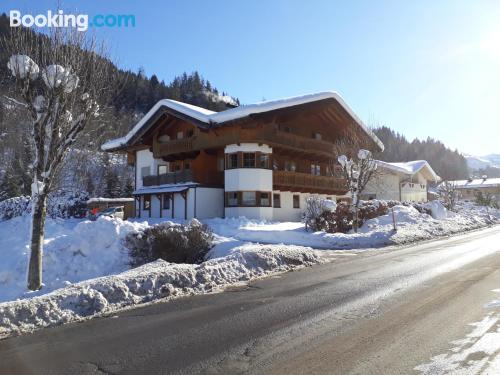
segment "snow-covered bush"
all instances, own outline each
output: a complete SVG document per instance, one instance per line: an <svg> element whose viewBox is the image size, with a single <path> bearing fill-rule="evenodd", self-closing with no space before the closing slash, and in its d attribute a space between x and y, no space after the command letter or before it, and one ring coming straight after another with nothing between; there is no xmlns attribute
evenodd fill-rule
<svg viewBox="0 0 500 375"><path fill-rule="evenodd" d="M330 219L332 212L335 212L336 208L336 202L329 200L324 199L317 196L311 196L306 199L306 207L304 215L304 221L307 229L311 229L314 231L322 231L331 232L330 226L332 222Z"/></svg>
<svg viewBox="0 0 500 375"><path fill-rule="evenodd" d="M129 251L132 266L138 266L159 259L174 263L188 263L192 264L199 263L203 261L207 252L213 247L213 233L207 226L202 224L194 218L189 224L184 226L170 222L166 222L146 228L142 231L135 233L131 233L124 239L124 245Z"/></svg>
<svg viewBox="0 0 500 375"><path fill-rule="evenodd" d="M87 207L86 203L89 198L88 193L76 191L56 191L48 195L47 210L47 215L52 218L65 218L76 217L80 218L85 216ZM0 221L11 219L31 212L31 201L29 196L21 196L8 199L0 202Z"/></svg>
<svg viewBox="0 0 500 375"><path fill-rule="evenodd" d="M20 196L4 200L0 202L0 221L8 220L22 215L29 212L30 198L26 196Z"/></svg>
<svg viewBox="0 0 500 375"><path fill-rule="evenodd" d="M475 199L475 203L480 206L490 207L495 208L499 208L498 203L496 197L492 194L488 192L483 194L483 192L481 191L477 191L475 192L474 193Z"/></svg>

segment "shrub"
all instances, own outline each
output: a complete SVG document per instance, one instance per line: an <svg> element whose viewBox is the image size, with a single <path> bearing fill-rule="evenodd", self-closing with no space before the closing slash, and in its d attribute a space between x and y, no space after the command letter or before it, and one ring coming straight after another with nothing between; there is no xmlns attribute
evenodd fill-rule
<svg viewBox="0 0 500 375"><path fill-rule="evenodd" d="M86 202L89 198L88 193L76 191L63 191L61 190L50 193L47 200L47 216L53 218L85 217L87 206ZM31 198L28 196L20 196L5 200L0 202L0 221L6 220L32 212L30 206Z"/></svg>
<svg viewBox="0 0 500 375"><path fill-rule="evenodd" d="M482 191L475 191L474 193L475 199L475 203L480 206L492 207L493 208L498 208L498 204L496 199L495 196L488 192L484 194L483 193Z"/></svg>
<svg viewBox="0 0 500 375"><path fill-rule="evenodd" d="M124 246L128 249L131 259L131 266L138 266L159 259L174 263L188 263L192 264L202 262L206 255L213 245L213 234L208 226L201 224L198 220L194 219L187 225L180 225L169 222L163 223L146 228L144 231L128 234L124 240Z"/></svg>
<svg viewBox="0 0 500 375"><path fill-rule="evenodd" d="M321 198L317 196L311 196L306 199L306 206L304 216L304 220L306 227L306 229L310 228L314 231L323 231L330 232L330 226L332 223L332 219L333 213L336 208L336 203L332 201Z"/></svg>
<svg viewBox="0 0 500 375"><path fill-rule="evenodd" d="M315 229L310 223L310 227L316 230L321 230L330 233L340 232L345 233L349 232L353 227L353 213L350 208L350 205L344 202L337 203L335 212L325 211L315 218L314 219ZM431 209L423 203L408 202L390 201L371 200L369 201L361 201L358 210L358 218L360 227L368 220L385 215L389 213L389 209L397 205L403 205L416 208L419 212L431 215L432 213Z"/></svg>

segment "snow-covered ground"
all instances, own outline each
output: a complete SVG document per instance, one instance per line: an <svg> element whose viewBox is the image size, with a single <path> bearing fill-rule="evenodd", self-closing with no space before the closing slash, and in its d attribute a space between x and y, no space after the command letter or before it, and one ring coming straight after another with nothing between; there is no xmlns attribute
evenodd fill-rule
<svg viewBox="0 0 500 375"><path fill-rule="evenodd" d="M159 219L127 221L102 217L96 221L51 219L47 220L44 256L44 288L38 292L26 292L26 274L29 252L28 246L30 221L28 215L0 222L0 334L7 335L104 314L134 305L165 298L218 291L228 285L325 261L327 253L311 249L360 249L407 243L460 232L489 225L500 220L500 212L469 206L462 208L459 214L445 214L439 208L433 213L439 220L420 213L412 207L396 206L393 213L399 226L397 232L393 231L392 213L366 222L357 234L334 234L306 232L302 223L284 223L237 219L211 219L205 221L215 233L215 246L209 253L206 261L199 265L181 265L158 261L130 270L128 253L123 249L122 240L128 233L142 230Z"/></svg>
<svg viewBox="0 0 500 375"><path fill-rule="evenodd" d="M299 222L270 222L250 220L244 218L212 219L204 221L221 237L222 246L227 241L226 246L231 247L231 241L241 241L308 246L318 249L355 249L379 247L391 245L403 244L445 236L487 226L500 221L500 211L471 205L463 205L457 214L450 212L443 212L443 207L435 203L429 203L436 219L421 213L411 206L394 206L394 215L397 225L397 231L394 232L392 213L367 221L360 229L357 234L351 233L347 234L318 232L314 233L306 231L303 224Z"/></svg>
<svg viewBox="0 0 500 375"><path fill-rule="evenodd" d="M470 375L479 374L489 375L500 374L500 312L490 311L481 321L469 324L473 327L471 332L463 339L452 342L453 347L448 352L433 357L429 363L419 365L415 369L425 375L433 375L456 374ZM485 306L488 310L500 306L500 300L495 300ZM500 289L497 289L492 291L500 294Z"/></svg>

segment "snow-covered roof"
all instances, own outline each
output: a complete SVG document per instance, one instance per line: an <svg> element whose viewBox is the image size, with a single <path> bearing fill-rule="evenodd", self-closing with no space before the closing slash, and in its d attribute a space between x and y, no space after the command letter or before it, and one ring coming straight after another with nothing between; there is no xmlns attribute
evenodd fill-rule
<svg viewBox="0 0 500 375"><path fill-rule="evenodd" d="M134 201L134 198L105 198L98 197L94 198L90 198L87 202L87 204L94 203L108 203L129 202Z"/></svg>
<svg viewBox="0 0 500 375"><path fill-rule="evenodd" d="M220 126L227 122L243 118L252 115L305 104L327 99L335 99L371 139L383 150L384 146L378 137L361 121L350 107L345 102L338 93L330 91L269 101L265 101L248 105L243 105L220 112L215 112L199 107L169 99L160 100L132 129L128 134L123 137L106 142L101 148L106 151L112 151L128 145L137 133L144 131L148 124L148 120L156 114L161 107L166 107L183 115L191 118L204 125L208 128Z"/></svg>
<svg viewBox="0 0 500 375"><path fill-rule="evenodd" d="M487 179L480 178L482 179L464 180L450 181L448 182L452 184L457 188L461 189L470 188L479 188L496 187L500 187L500 178L485 178Z"/></svg>
<svg viewBox="0 0 500 375"><path fill-rule="evenodd" d="M406 162L386 162L378 160L376 161L378 166L395 172L400 173L407 175L414 175L419 172L423 169L427 170L431 177L433 181L437 182L441 180L441 179L435 172L427 161L423 160L412 161Z"/></svg>
<svg viewBox="0 0 500 375"><path fill-rule="evenodd" d="M134 191L133 195L155 194L164 193L170 193L181 192L186 190L192 187L196 187L199 183L189 182L190 183L174 184L168 184L151 186L143 187Z"/></svg>

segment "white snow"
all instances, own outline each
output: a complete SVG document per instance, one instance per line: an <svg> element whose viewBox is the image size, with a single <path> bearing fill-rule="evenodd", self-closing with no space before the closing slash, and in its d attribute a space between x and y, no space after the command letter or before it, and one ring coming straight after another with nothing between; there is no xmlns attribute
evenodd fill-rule
<svg viewBox="0 0 500 375"><path fill-rule="evenodd" d="M13 76L19 76L22 80L28 76L33 80L37 78L40 70L38 66L29 56L25 55L14 55L9 58L7 65Z"/></svg>
<svg viewBox="0 0 500 375"><path fill-rule="evenodd" d="M425 375L433 375L456 374L471 375L478 374L491 375L500 373L500 312L493 311L488 313L481 321L470 324L474 329L463 339L458 340L451 342L454 346L449 349L447 353L440 354L431 358L430 362L415 367L415 370L419 371ZM487 305L486 308L494 308L500 306L494 302ZM500 292L500 290L493 290L493 292Z"/></svg>
<svg viewBox="0 0 500 375"><path fill-rule="evenodd" d="M130 270L129 258L122 245L122 239L129 233L143 229L161 219L125 221L101 216L97 221L48 219L44 247L44 288L37 292L26 292L26 272L29 254L28 246L30 218L27 214L0 223L0 334L8 335L30 331L34 329L111 313L123 308L164 298L217 291L228 285L320 262L326 259L331 252L310 249L364 249L439 237L489 225L500 219L500 211L488 210L470 205L462 207L460 213L447 213L445 218L441 208L436 205L435 215L439 220L406 206L394 206L394 214L398 223L398 232L393 231L392 213L367 221L356 234L307 232L301 222L271 222L234 218L203 220L215 232L215 246L207 256L208 260L199 265L175 264L159 261Z"/></svg>
<svg viewBox="0 0 500 375"><path fill-rule="evenodd" d="M66 68L62 66L58 65L48 65L42 72L42 77L44 82L49 88L53 89L62 86L64 90L64 92L69 93L76 89L79 82L79 78L73 73L72 73L70 68Z"/></svg>
<svg viewBox="0 0 500 375"><path fill-rule="evenodd" d="M70 286L40 297L0 304L0 337L32 331L38 328L56 325L100 315L109 314L124 308L161 299L170 299L183 296L217 291L230 284L240 283L256 278L321 262L319 255L310 249L292 247L248 245L233 250L229 256L210 260L198 265L186 264L174 264L159 260L117 275L98 278Z"/></svg>
<svg viewBox="0 0 500 375"><path fill-rule="evenodd" d="M485 178L487 179L480 178L482 179L464 180L450 181L448 182L452 184L458 189L471 189L475 188L496 187L500 187L500 178Z"/></svg>
<svg viewBox="0 0 500 375"><path fill-rule="evenodd" d="M489 210L472 205L463 206L459 213L448 215L438 203L429 203L429 206L437 218L419 213L414 207L400 206L394 206L394 214L397 224L397 233L393 229L392 212L380 217L369 220L362 226L356 234L352 233L347 234L318 232L314 233L306 231L303 223L295 222L269 222L242 218L210 219L205 221L217 235L239 241L307 246L319 249L355 249L379 247L398 244L404 244L421 240L427 240L490 225L500 219L500 210Z"/></svg>
<svg viewBox="0 0 500 375"><path fill-rule="evenodd" d="M29 253L29 244L30 214L0 222L0 256L2 260L0 264L0 302L20 298L25 298L44 293L63 287L69 282L76 282L101 276L121 272L129 268L127 255L122 248L121 241L127 233L144 227L148 224L124 221L103 217L94 222L71 219L47 219L43 258L44 269L43 276L43 290L34 293L26 291L26 275Z"/></svg>
<svg viewBox="0 0 500 375"><path fill-rule="evenodd" d="M344 108L353 119L356 124L383 150L385 146L372 131L364 124L344 101L338 93L331 91L326 91L312 94L276 100L268 101L247 105L243 105L220 112L212 112L200 107L168 99L160 100L133 128L126 136L117 139L111 140L102 145L102 150L112 150L125 145L130 141L135 134L139 132L152 116L162 107L170 108L195 119L210 126L219 126L226 122L246 117L252 114L256 114L328 99L334 99Z"/></svg>
<svg viewBox="0 0 500 375"><path fill-rule="evenodd" d="M391 162L391 163L378 160L376 162L379 167L389 170L407 175L413 176L420 171L425 168L430 174L435 182L440 181L440 178L435 172L430 165L426 160L420 160L405 162Z"/></svg>

